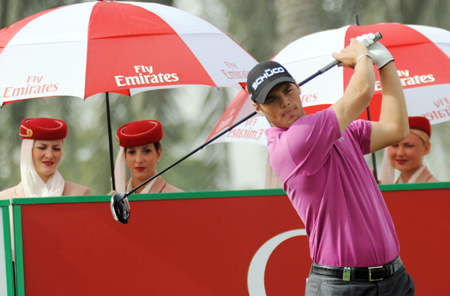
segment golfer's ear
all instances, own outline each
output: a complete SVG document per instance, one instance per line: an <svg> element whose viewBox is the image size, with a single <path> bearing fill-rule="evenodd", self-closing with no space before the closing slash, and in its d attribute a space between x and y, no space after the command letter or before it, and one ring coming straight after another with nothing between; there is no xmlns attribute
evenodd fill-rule
<svg viewBox="0 0 450 296"><path fill-rule="evenodd" d="M263 116L265 115L263 111L261 109L258 103L257 105L255 102L252 102L253 106L254 106L255 110L258 114L258 115Z"/></svg>

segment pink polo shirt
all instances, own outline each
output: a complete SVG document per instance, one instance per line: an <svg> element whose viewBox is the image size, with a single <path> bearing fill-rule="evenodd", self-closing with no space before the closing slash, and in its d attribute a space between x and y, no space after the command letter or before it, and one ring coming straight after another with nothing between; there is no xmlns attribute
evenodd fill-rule
<svg viewBox="0 0 450 296"><path fill-rule="evenodd" d="M267 130L268 148L273 169L283 182L285 191L305 225L309 241L311 258L318 264L332 266L356 266L365 267L381 265L391 261L399 255L399 245L392 219L376 182L363 156L370 152L371 122L360 120L355 121L341 134L334 110L330 108L312 115L303 116L291 125L289 129L274 127Z"/></svg>

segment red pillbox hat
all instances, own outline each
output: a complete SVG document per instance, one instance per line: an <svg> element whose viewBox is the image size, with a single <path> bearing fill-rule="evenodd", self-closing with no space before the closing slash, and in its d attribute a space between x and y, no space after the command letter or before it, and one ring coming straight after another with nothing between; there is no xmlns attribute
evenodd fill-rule
<svg viewBox="0 0 450 296"><path fill-rule="evenodd" d="M140 146L152 143L159 142L163 137L163 131L162 126L160 122L156 120L143 120L129 123L122 126L118 129L116 134L116 138L120 146L125 147L131 147Z"/></svg>
<svg viewBox="0 0 450 296"><path fill-rule="evenodd" d="M64 139L67 135L67 126L65 122L61 120L57 119L49 118L28 118L22 120L19 133L22 139L45 140L57 140Z"/></svg>
<svg viewBox="0 0 450 296"><path fill-rule="evenodd" d="M421 116L418 116L414 117L410 117L408 118L409 122L409 127L412 129L418 129L424 131L430 138L431 136L431 126L430 121L426 118Z"/></svg>

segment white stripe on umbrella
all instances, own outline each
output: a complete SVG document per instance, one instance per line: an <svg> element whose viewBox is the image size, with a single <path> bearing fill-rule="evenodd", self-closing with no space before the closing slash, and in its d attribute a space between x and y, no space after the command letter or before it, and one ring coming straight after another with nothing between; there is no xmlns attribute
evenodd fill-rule
<svg viewBox="0 0 450 296"><path fill-rule="evenodd" d="M83 5L69 6L44 13L28 22L10 41L0 55L0 70L0 83L2 100L11 101L40 96L67 95L79 97L84 97L84 87L87 40L87 34L81 34L88 31L87 27L91 8L96 3L87 3ZM60 83L61 74L65 76L70 83ZM15 90L24 88L23 95L16 95ZM54 26L57 22L61 26ZM77 15L75 19L72 14ZM14 25L10 28L14 29Z"/></svg>

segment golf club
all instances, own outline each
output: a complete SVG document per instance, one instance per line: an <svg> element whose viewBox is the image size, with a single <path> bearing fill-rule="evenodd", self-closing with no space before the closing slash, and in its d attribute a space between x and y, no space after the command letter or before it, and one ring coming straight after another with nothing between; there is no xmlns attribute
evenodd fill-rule
<svg viewBox="0 0 450 296"><path fill-rule="evenodd" d="M125 193L116 192L111 198L111 204L110 204L112 213L115 220L126 225L129 222L130 208L129 202L127 197L143 186L147 184L165 172L184 160L211 143L234 128L258 113L255 111L238 122L224 130L185 156L148 179L133 189ZM322 74L340 63L338 60L334 60L334 61L330 63L302 81L297 85L301 86L316 77ZM382 39L382 35L378 31L375 35L374 41L376 42Z"/></svg>

